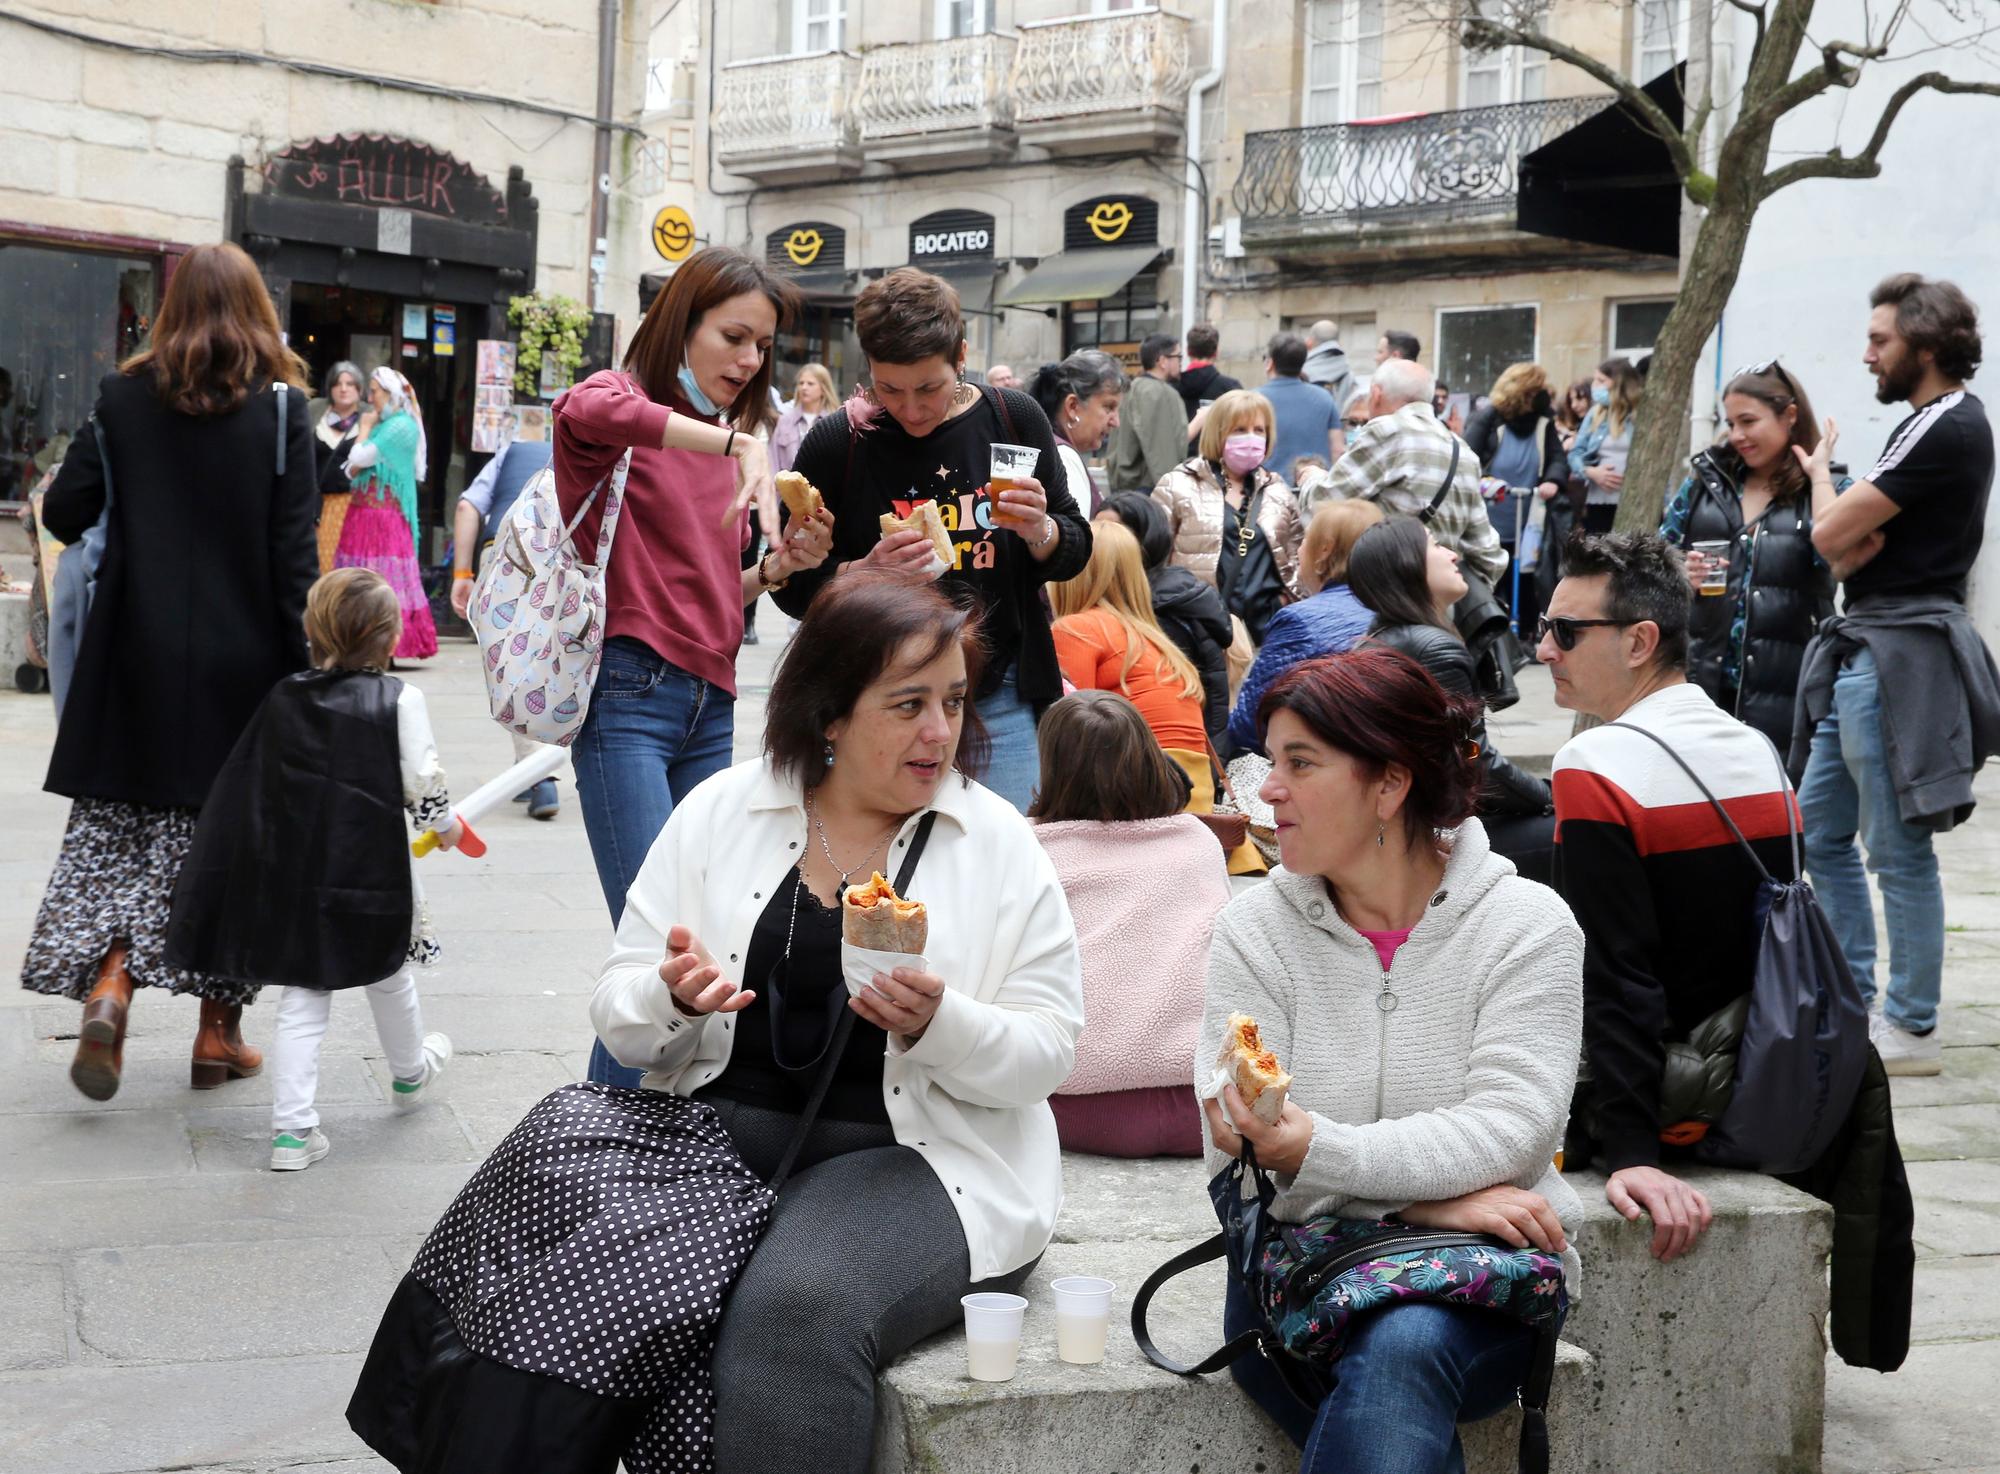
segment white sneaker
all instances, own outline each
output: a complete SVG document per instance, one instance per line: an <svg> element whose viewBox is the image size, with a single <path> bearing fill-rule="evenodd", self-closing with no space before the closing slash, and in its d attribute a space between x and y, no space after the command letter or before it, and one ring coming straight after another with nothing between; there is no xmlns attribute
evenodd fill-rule
<svg viewBox="0 0 2000 1474"><path fill-rule="evenodd" d="M1936 1028L1924 1035L1913 1034L1882 1017L1879 1030L1874 1032L1873 1042L1883 1062L1886 1073L1892 1076L1934 1076L1942 1073L1941 1040Z"/></svg>
<svg viewBox="0 0 2000 1474"><path fill-rule="evenodd" d="M441 1033L431 1033L423 1037L424 1074L417 1080L410 1082L395 1079L392 1083L392 1099L397 1109L412 1110L421 1107L427 1099L426 1090L442 1072L453 1056L453 1047L449 1038Z"/></svg>
<svg viewBox="0 0 2000 1474"><path fill-rule="evenodd" d="M270 1167L272 1171L296 1171L303 1170L326 1156L330 1150L328 1138L316 1127L308 1128L303 1136L290 1132L274 1133L271 1152Z"/></svg>

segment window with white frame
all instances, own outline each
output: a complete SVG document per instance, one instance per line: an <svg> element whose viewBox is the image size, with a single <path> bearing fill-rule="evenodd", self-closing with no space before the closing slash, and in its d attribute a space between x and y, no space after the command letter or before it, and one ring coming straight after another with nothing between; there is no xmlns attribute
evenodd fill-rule
<svg viewBox="0 0 2000 1474"><path fill-rule="evenodd" d="M996 0L936 0L936 33L939 37L954 38L990 34L995 28L995 12Z"/></svg>
<svg viewBox="0 0 2000 1474"><path fill-rule="evenodd" d="M1532 47L1510 46L1480 53L1461 46L1461 68L1460 107L1467 108L1542 100L1546 94L1547 54ZM1528 30L1540 32L1540 20L1529 18L1524 23ZM1482 8L1482 0L1468 0L1474 10Z"/></svg>
<svg viewBox="0 0 2000 1474"><path fill-rule="evenodd" d="M845 41L845 26L848 8L847 0L793 0L793 51L797 54L808 54L842 49Z"/></svg>
<svg viewBox="0 0 2000 1474"><path fill-rule="evenodd" d="M1614 302L1610 307L1609 356L1625 357L1634 361L1652 351L1673 304L1672 298Z"/></svg>
<svg viewBox="0 0 2000 1474"><path fill-rule="evenodd" d="M1687 0L1638 0L1635 21L1635 50L1634 77L1643 85L1673 67L1685 51L1688 13Z"/></svg>
<svg viewBox="0 0 2000 1474"><path fill-rule="evenodd" d="M1489 394L1500 373L1512 364L1536 360L1538 341L1538 308L1536 304L1505 305L1439 309L1437 318L1436 351L1432 365L1437 378L1449 384L1451 391L1477 397Z"/></svg>
<svg viewBox="0 0 2000 1474"><path fill-rule="evenodd" d="M1308 48L1306 83L1302 122L1306 125L1341 123L1380 114L1383 60L1384 0L1308 0L1306 15Z"/></svg>

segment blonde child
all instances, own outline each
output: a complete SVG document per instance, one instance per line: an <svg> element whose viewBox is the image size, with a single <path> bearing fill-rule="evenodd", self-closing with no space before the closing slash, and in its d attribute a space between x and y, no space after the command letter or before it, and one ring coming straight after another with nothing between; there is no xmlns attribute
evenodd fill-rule
<svg viewBox="0 0 2000 1474"><path fill-rule="evenodd" d="M319 1058L334 990L364 987L392 1077L392 1100L399 1109L420 1106L453 1052L444 1034L424 1034L414 969L434 963L439 951L410 858L403 813L450 849L459 837L422 692L385 673L402 625L394 590L373 570L345 567L320 578L308 595L305 623L315 669L288 677L273 689L225 766L205 807L176 894L170 950L219 973L281 986L269 1066L273 1081L272 1170L302 1170L330 1151L315 1105Z"/></svg>

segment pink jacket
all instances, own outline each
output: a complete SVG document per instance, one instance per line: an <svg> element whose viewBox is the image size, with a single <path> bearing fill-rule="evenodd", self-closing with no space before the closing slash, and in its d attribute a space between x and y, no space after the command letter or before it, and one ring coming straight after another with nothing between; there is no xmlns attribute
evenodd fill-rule
<svg viewBox="0 0 2000 1474"><path fill-rule="evenodd" d="M1209 943L1214 920L1230 896L1224 855L1212 833L1195 816L1184 814L1156 820L1113 823L1074 821L1038 824L1034 831L1053 862L1074 918L1082 960L1086 1021L1074 1069L1058 1093L1078 1095L1192 1083L1193 1058L1202 1015Z"/></svg>

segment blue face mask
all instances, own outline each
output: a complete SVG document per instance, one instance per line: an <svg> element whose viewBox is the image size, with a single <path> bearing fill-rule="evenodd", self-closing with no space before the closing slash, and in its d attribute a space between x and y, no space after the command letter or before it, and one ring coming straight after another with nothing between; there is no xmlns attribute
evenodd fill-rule
<svg viewBox="0 0 2000 1474"><path fill-rule="evenodd" d="M1608 385L1594 384L1591 390L1591 396L1593 404L1599 406L1607 406L1610 399L1610 390Z"/></svg>
<svg viewBox="0 0 2000 1474"><path fill-rule="evenodd" d="M685 364L680 368L678 378L679 386L688 403L700 413L707 416L716 416L721 409L699 386L689 368Z"/></svg>

